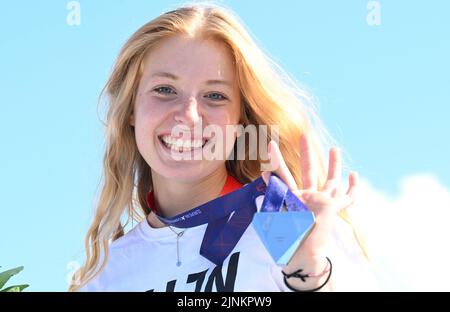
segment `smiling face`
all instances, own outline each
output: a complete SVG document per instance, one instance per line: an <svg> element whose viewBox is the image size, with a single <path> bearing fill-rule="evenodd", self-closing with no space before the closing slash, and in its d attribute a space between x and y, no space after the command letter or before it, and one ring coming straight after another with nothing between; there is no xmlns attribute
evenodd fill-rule
<svg viewBox="0 0 450 312"><path fill-rule="evenodd" d="M231 152L232 146L224 147L224 156L214 160L197 157L199 153L214 146L216 140L222 140L226 138L207 134L203 129L213 126L221 129L224 136L228 125L237 125L240 115L240 92L236 80L232 56L225 45L216 41L194 39L182 36L174 36L165 39L147 56L134 107L131 123L135 128L136 142L140 153L153 171L166 178L176 178L181 181L193 181L225 168L225 158ZM188 154L192 155L190 160L175 160L173 151L183 151L183 155ZM172 132L176 126L181 126L184 134Z"/></svg>

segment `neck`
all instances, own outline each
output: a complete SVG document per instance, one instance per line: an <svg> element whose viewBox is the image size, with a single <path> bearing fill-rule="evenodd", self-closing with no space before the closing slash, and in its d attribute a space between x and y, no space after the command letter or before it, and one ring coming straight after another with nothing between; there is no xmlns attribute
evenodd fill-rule
<svg viewBox="0 0 450 312"><path fill-rule="evenodd" d="M185 182L174 179L168 179L152 171L153 194L154 194L155 205L159 213L166 217L171 217L198 206L219 197L227 179L227 172L225 166L200 180ZM155 215L154 213L150 213L148 217L148 221L152 227L158 228L166 226Z"/></svg>

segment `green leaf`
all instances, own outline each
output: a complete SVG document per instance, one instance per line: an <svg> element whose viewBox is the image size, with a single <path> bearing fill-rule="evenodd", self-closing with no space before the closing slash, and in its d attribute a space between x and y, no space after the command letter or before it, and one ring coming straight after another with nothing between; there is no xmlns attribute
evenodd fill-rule
<svg viewBox="0 0 450 312"><path fill-rule="evenodd" d="M11 286L0 291L1 292L20 292L24 289L30 286L27 284L23 284L21 285L17 285Z"/></svg>
<svg viewBox="0 0 450 312"><path fill-rule="evenodd" d="M3 287L10 278L18 273L23 270L24 267L22 266L11 269L0 273L0 289Z"/></svg>

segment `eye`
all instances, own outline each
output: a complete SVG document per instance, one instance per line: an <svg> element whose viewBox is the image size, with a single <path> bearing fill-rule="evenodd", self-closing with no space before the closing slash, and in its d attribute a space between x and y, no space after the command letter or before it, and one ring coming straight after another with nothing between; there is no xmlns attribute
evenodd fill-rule
<svg viewBox="0 0 450 312"><path fill-rule="evenodd" d="M228 98L223 95L219 93L215 92L211 93L205 96L208 98L215 101L219 101L228 100L226 99Z"/></svg>
<svg viewBox="0 0 450 312"><path fill-rule="evenodd" d="M166 95L175 94L177 93L171 88L166 86L162 86L154 89L152 91L162 95Z"/></svg>

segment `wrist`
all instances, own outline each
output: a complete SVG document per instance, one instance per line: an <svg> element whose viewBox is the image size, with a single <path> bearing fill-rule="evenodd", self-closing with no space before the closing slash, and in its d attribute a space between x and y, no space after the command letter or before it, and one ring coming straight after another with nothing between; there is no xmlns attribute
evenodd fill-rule
<svg viewBox="0 0 450 312"><path fill-rule="evenodd" d="M329 258L321 256L308 257L306 261L296 263L296 267L291 263L282 270L282 273L284 277L284 281L287 287L294 291L316 291L323 288L328 282L331 276L332 264Z"/></svg>
<svg viewBox="0 0 450 312"><path fill-rule="evenodd" d="M288 274L289 274L301 268L305 271L312 272L316 272L322 270L326 266L328 262L325 255L320 254L308 255L303 254L302 256L297 257L293 257L289 263L284 267L283 271Z"/></svg>

